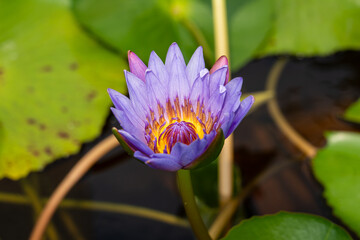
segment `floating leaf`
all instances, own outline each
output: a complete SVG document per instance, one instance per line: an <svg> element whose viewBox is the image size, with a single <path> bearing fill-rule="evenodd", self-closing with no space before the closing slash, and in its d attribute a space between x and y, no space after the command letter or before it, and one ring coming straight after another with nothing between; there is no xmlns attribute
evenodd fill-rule
<svg viewBox="0 0 360 240"><path fill-rule="evenodd" d="M346 111L344 115L344 117L346 120L358 123L360 123L360 99L359 99L349 107Z"/></svg>
<svg viewBox="0 0 360 240"><path fill-rule="evenodd" d="M360 6L359 1L351 0L345 0L341 1L335 0L272 0L275 11L275 22L273 26L272 33L266 41L266 45L261 51L261 55L274 54L291 54L307 56L320 55L326 55L336 51L348 49L360 49Z"/></svg>
<svg viewBox="0 0 360 240"><path fill-rule="evenodd" d="M239 7L235 8L238 11L235 11L230 19L229 26L230 45L231 53L230 55L231 59L231 64L236 68L246 63L254 54L266 37L270 30L273 24L274 5L272 1L266 0L252 0L254 1L249 1Z"/></svg>
<svg viewBox="0 0 360 240"><path fill-rule="evenodd" d="M324 185L324 195L328 202L333 208L335 215L339 217L360 236L360 209L359 205L360 199L360 133L342 132L332 132L327 135L327 143L326 147L318 151L317 155L313 160L313 168L316 178Z"/></svg>
<svg viewBox="0 0 360 240"><path fill-rule="evenodd" d="M302 239L311 240L350 240L351 238L343 229L326 219L314 215L298 213L294 213L280 212L280 213L258 217L254 217L248 220L245 220L231 229L227 235L222 240L235 240L239 239L250 240L254 239L259 240L304 240Z"/></svg>
<svg viewBox="0 0 360 240"><path fill-rule="evenodd" d="M202 29L210 35L212 23L208 23L206 19L202 19L201 16L211 15L211 10L205 5L201 3L194 3L190 1L176 1L134 0L130 1L124 0L106 0L102 1L92 0L76 0L74 3L74 10L79 21L87 28L107 44L124 53L128 50L135 52L141 59L148 59L150 51L153 50L162 58L164 58L168 47L172 42L178 42L186 58L189 59L194 50L198 46L193 35L186 26L195 27L194 34L201 34L195 30ZM194 16L192 21L187 21L191 16Z"/></svg>
<svg viewBox="0 0 360 240"><path fill-rule="evenodd" d="M75 21L70 10L70 2L62 0L45 1L41 0L15 0L13 1L1 1L0 12L0 162L0 178L5 177L17 179L26 175L30 171L42 169L45 165L55 159L75 153L79 150L82 142L91 140L99 134L109 111L110 100L106 92L107 87L112 87L120 91L124 91L123 75L122 70L126 65L119 57L105 49L85 34Z"/></svg>
<svg viewBox="0 0 360 240"><path fill-rule="evenodd" d="M295 0L291 1L283 0L244 0L240 1L236 0L229 0L227 3L229 25L231 65L233 69L237 69L253 57L277 54L292 54L302 56L327 55L337 51L349 49L360 49L360 5L358 1L352 0L346 0L342 1L334 0ZM211 0L202 0L202 2L210 6Z"/></svg>

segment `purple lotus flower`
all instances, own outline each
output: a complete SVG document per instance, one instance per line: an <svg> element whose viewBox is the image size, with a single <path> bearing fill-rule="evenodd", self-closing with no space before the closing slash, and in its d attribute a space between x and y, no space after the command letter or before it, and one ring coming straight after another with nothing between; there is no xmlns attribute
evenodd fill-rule
<svg viewBox="0 0 360 240"><path fill-rule="evenodd" d="M199 165L204 159L215 159L219 154L223 145L224 139L230 135L248 112L254 101L253 95L240 102L242 78L235 78L228 83L228 62L225 56L219 58L209 72L205 67L202 46L197 49L187 65L177 44L173 43L169 49L164 64L155 52L151 52L148 67L132 52L128 53L130 72L124 70L130 99L112 89L107 90L116 108L111 108L113 112L123 129L114 132L122 146L135 157L151 167L164 170L173 171L192 168Z"/></svg>

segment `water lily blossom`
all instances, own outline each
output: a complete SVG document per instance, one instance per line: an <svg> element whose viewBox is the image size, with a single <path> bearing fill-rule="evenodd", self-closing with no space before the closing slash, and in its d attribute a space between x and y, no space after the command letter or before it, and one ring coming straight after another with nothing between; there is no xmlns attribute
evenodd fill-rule
<svg viewBox="0 0 360 240"><path fill-rule="evenodd" d="M115 107L111 109L121 126L121 130L115 130L115 135L124 148L136 158L151 167L164 170L173 171L192 168L201 164L205 160L214 159L219 155L225 138L229 136L236 128L252 106L254 99L251 95L240 102L241 88L243 80L239 77L229 81L228 62L225 56L219 58L210 71L205 68L202 47L197 48L187 65L177 44L173 43L168 50L165 63L158 57L156 53L152 51L147 67L132 51L128 53L130 72L124 71L130 99L114 90L110 89L108 91Z"/></svg>

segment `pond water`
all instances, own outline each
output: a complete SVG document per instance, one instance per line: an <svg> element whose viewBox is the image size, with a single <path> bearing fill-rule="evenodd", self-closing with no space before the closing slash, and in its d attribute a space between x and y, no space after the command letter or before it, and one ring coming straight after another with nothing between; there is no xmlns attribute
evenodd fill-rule
<svg viewBox="0 0 360 240"><path fill-rule="evenodd" d="M244 186L265 168L281 162L290 162L287 166L260 183L244 203L244 212L247 217L277 212L281 210L312 213L326 217L339 224L341 223L332 213L322 196L322 188L313 177L310 167L310 161L286 139L273 122L267 111L265 104L243 120L235 132L235 162L240 167ZM286 118L297 131L314 145L320 147L326 143L322 133L328 130L345 130L360 131L360 126L346 122L341 117L345 109L360 96L360 52L340 52L328 57L296 59L290 58L279 80L277 97L282 111ZM84 178L72 189L66 198L71 199L127 204L145 207L169 213L181 217L186 217L176 186L175 174L151 169L130 158L118 147L106 156L88 172ZM188 227L177 226L138 217L123 214L77 208L61 207L52 219L59 239L194 239L192 232ZM0 240L27 239L34 224L34 210L28 202L11 200L4 198L11 196L20 198L25 195L23 189L24 182L16 182L5 179L0 181ZM43 172L30 174L27 178L25 184L30 184L40 197L48 197L75 163L92 147L102 139L110 134L112 126L118 126L114 117L110 116L101 136L93 142L85 144L79 154L62 159L46 167ZM243 92L263 91L268 72L276 60L274 56L253 61L235 73L233 77L240 76L244 78ZM70 218L76 226L76 231L71 233L66 225Z"/></svg>

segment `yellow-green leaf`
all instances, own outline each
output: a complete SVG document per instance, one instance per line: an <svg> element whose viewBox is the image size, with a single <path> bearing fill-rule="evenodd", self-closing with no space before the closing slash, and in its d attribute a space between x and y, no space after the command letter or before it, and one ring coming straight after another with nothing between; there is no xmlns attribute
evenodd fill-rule
<svg viewBox="0 0 360 240"><path fill-rule="evenodd" d="M109 86L123 92L125 88L122 70L127 65L115 54L110 52L88 36L76 22L71 12L70 2L65 0L12 0L10 1L0 1L0 178L5 177L17 179L26 175L30 171L42 169L45 165L55 159L75 153L79 150L82 142L91 140L99 134L105 119L109 112L110 101L106 91Z"/></svg>
<svg viewBox="0 0 360 240"><path fill-rule="evenodd" d="M358 123L360 123L360 100L359 98L356 102L349 106L349 107L346 111L344 115L344 117L346 120Z"/></svg>

